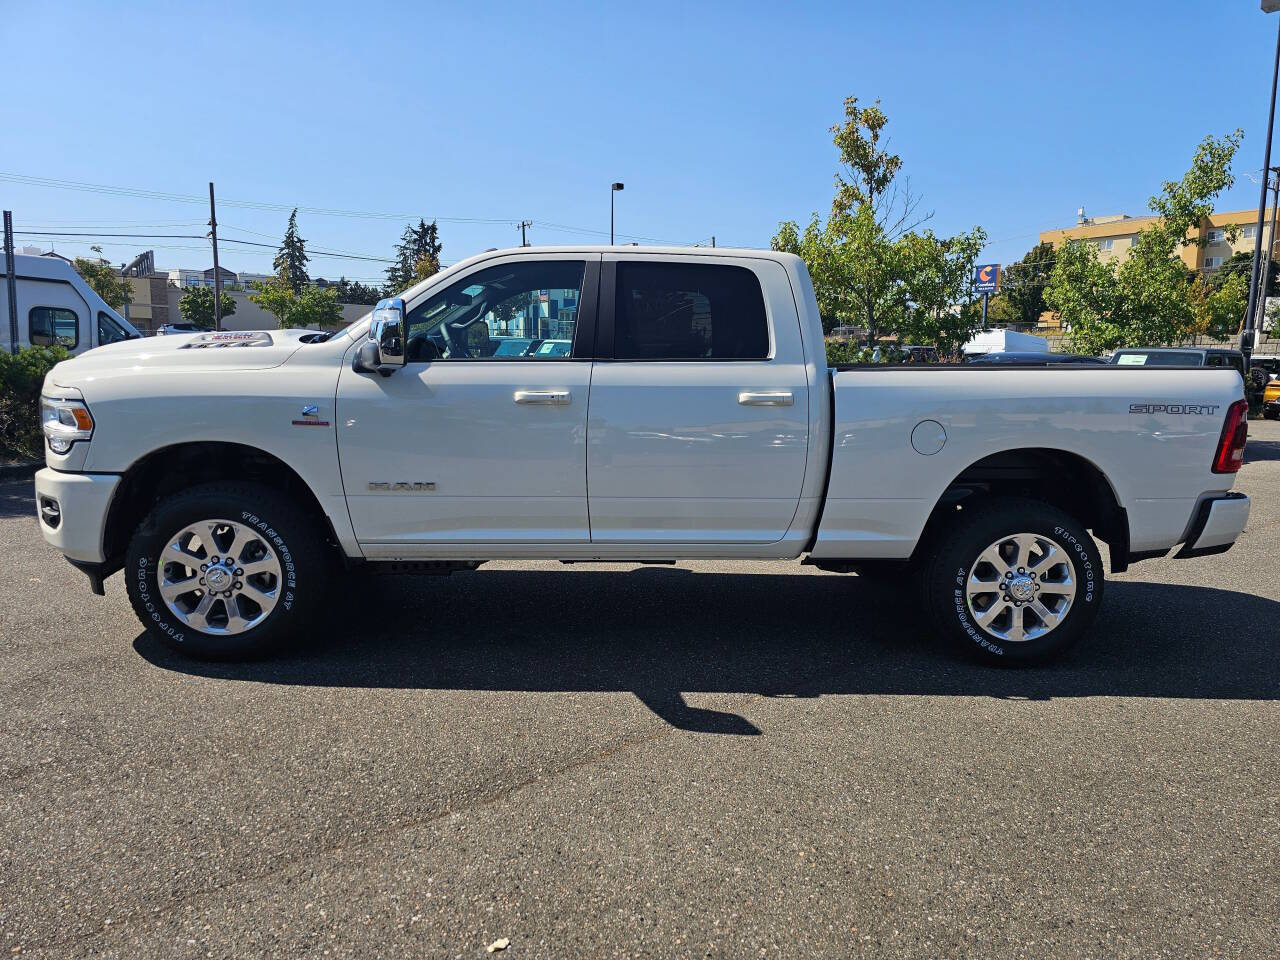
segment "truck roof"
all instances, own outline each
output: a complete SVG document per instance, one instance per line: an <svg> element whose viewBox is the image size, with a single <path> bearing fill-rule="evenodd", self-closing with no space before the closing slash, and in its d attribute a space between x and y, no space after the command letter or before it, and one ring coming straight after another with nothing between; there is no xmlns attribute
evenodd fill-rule
<svg viewBox="0 0 1280 960"><path fill-rule="evenodd" d="M513 255L520 256L532 256L549 254L584 255L590 254L690 256L713 258L747 258L771 260L780 263L793 274L802 261L797 255L768 249L692 246L672 246L654 245L642 246L595 244L494 248L478 253L459 261L398 294L399 298L407 300L417 296L420 291L439 282L441 277L470 267L486 260Z"/></svg>

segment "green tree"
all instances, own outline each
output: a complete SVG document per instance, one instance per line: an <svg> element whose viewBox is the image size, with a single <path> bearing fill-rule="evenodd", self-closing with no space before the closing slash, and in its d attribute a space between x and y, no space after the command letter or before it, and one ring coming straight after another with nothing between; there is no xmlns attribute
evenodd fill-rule
<svg viewBox="0 0 1280 960"><path fill-rule="evenodd" d="M1223 281L1216 284L1211 281L1219 278L1215 275L1209 283L1197 279L1191 283L1189 294L1194 319L1193 330L1219 340L1233 339L1240 332L1248 299L1249 273L1233 272Z"/></svg>
<svg viewBox="0 0 1280 960"><path fill-rule="evenodd" d="M1022 323L1021 315L1003 292L989 297L986 326L988 329L1007 328L1015 328ZM972 315L975 332L982 327L982 302L980 298L964 304L963 311Z"/></svg>
<svg viewBox="0 0 1280 960"><path fill-rule="evenodd" d="M337 291L330 287L325 289L309 288L303 290L297 297L284 325L288 327L319 329L328 326L340 325L343 321L343 313L337 297Z"/></svg>
<svg viewBox="0 0 1280 960"><path fill-rule="evenodd" d="M344 276L335 285L339 303L373 305L383 298L383 293L381 289L363 284L357 281L348 281Z"/></svg>
<svg viewBox="0 0 1280 960"><path fill-rule="evenodd" d="M281 328L308 328L317 329L342 323L343 316L338 300L338 291L333 287L319 288L307 287L296 293L281 277L264 282L254 282L250 300L275 316Z"/></svg>
<svg viewBox="0 0 1280 960"><path fill-rule="evenodd" d="M1247 287L1252 272L1253 254L1251 249L1237 252L1229 258L1212 274L1208 278L1207 283L1215 290L1221 289L1233 276L1243 275ZM1274 257L1270 265L1266 297L1280 296L1280 263ZM1265 248L1262 256L1265 261Z"/></svg>
<svg viewBox="0 0 1280 960"><path fill-rule="evenodd" d="M871 343L883 334L896 331L913 342L951 346L962 333L966 321L955 307L963 298L969 271L986 237L980 229L951 238L939 238L930 231L915 232L928 215L917 216L918 202L901 173L902 159L889 151L884 133L888 120L877 102L864 108L851 96L844 101L844 121L830 128L841 162L831 211L825 222L815 212L803 229L794 221L782 221L772 243L773 249L795 253L804 258L812 279L825 331L841 323L865 329Z"/></svg>
<svg viewBox="0 0 1280 960"><path fill-rule="evenodd" d="M987 241L986 233L979 227L970 232L949 238L937 238L931 230L903 235L896 244L902 275L902 286L907 302L905 313L897 328L900 340L905 343L935 345L942 354L953 355L979 330L982 312L963 309L958 306L964 298L978 258Z"/></svg>
<svg viewBox="0 0 1280 960"><path fill-rule="evenodd" d="M443 248L439 236L438 224L434 220L429 224L421 217L417 227L407 224L395 249L396 261L387 270L387 295L394 295L440 271L440 257Z"/></svg>
<svg viewBox="0 0 1280 960"><path fill-rule="evenodd" d="M273 263L273 268L279 278L289 285L296 295L311 282L306 268L309 258L305 251L305 241L300 237L297 227L297 208L291 212L284 238Z"/></svg>
<svg viewBox="0 0 1280 960"><path fill-rule="evenodd" d="M385 291L388 296L394 296L411 286L413 282L413 260L411 259L414 239L412 225L406 225L399 242L395 247L396 261L386 269L386 282Z"/></svg>
<svg viewBox="0 0 1280 960"><path fill-rule="evenodd" d="M214 293L213 288L201 285L187 288L179 300L179 307L183 320L204 329L212 329L215 325L215 310ZM222 316L226 317L235 314L237 305L235 299L224 294L221 299Z"/></svg>
<svg viewBox="0 0 1280 960"><path fill-rule="evenodd" d="M98 255L98 259L75 258L73 266L88 284L113 310L120 312L132 302L132 286L127 278L101 258L102 248L96 245L90 248Z"/></svg>
<svg viewBox="0 0 1280 960"><path fill-rule="evenodd" d="M1002 296L1017 314L1016 323L1028 327L1035 326L1047 308L1044 297L1044 290L1048 283L1054 264L1054 249L1051 243L1039 243L1019 260L1002 267L1001 288Z"/></svg>
<svg viewBox="0 0 1280 960"><path fill-rule="evenodd" d="M830 332L837 324L864 327L873 341L886 323L890 325L902 315L904 298L897 280L896 251L875 222L871 209L865 206L851 214L830 217L824 225L816 212L801 233L795 222L783 222L772 242L773 249L797 254L804 260L812 279L825 332Z"/></svg>
<svg viewBox="0 0 1280 960"><path fill-rule="evenodd" d="M440 258L443 248L439 235L438 226L435 220L428 224L421 220L419 226L415 231L416 249L416 258L414 262L414 282L420 282L439 272L441 268Z"/></svg>
<svg viewBox="0 0 1280 960"><path fill-rule="evenodd" d="M1073 350L1095 353L1122 346L1151 346L1184 342L1231 303L1231 296L1212 298L1199 289L1207 283L1189 271L1179 254L1184 246L1199 242L1191 237L1212 211L1212 200L1234 183L1230 165L1243 135L1238 130L1222 138L1207 136L1197 148L1190 169L1179 181L1167 181L1148 204L1159 218L1139 234L1133 248L1123 263L1101 263L1094 245L1070 240L1057 249L1054 269L1045 292L1046 303L1059 314L1072 335Z"/></svg>

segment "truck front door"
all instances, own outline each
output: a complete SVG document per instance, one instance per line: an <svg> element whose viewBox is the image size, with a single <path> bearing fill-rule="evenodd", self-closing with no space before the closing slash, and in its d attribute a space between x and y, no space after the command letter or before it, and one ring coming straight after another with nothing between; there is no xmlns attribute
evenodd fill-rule
<svg viewBox="0 0 1280 960"><path fill-rule="evenodd" d="M586 474L586 421L599 256L529 255L486 263L406 307L406 365L390 376L354 372L345 364L338 384L337 423L343 482L356 535L367 557L462 556L471 544L508 544L516 554L524 544L588 542Z"/></svg>
<svg viewBox="0 0 1280 960"><path fill-rule="evenodd" d="M591 384L587 464L592 541L606 543L771 543L782 539L796 514L805 474L809 424L809 390L797 314L784 268L771 260L605 254L602 266L598 357Z"/></svg>

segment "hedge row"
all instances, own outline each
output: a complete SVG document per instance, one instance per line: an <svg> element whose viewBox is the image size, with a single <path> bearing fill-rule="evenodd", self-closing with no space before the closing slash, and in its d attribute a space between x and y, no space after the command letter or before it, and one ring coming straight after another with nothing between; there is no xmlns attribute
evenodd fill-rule
<svg viewBox="0 0 1280 960"><path fill-rule="evenodd" d="M43 440L40 421L39 400L45 374L57 363L69 357L67 351L60 347L25 347L16 354L0 351L0 455L11 458L38 459L43 458Z"/></svg>

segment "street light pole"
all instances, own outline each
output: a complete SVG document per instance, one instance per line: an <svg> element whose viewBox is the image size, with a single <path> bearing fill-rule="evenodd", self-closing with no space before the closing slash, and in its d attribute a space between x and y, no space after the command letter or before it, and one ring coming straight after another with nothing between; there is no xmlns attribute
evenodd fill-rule
<svg viewBox="0 0 1280 960"><path fill-rule="evenodd" d="M621 182L613 182L611 185L611 209L610 232L610 245L614 245L615 241L614 236L614 193L624 190L624 184Z"/></svg>
<svg viewBox="0 0 1280 960"><path fill-rule="evenodd" d="M1257 311L1259 288L1259 270L1261 258L1262 233L1265 222L1266 202L1270 178L1272 137L1274 124L1277 83L1280 78L1280 25L1278 25L1276 46L1264 158L1262 184L1256 225L1255 246L1251 275L1249 296L1245 322L1241 334L1240 349L1243 354L1245 372L1249 370L1257 320ZM1261 0L1261 9L1265 14L1280 10L1280 0Z"/></svg>

